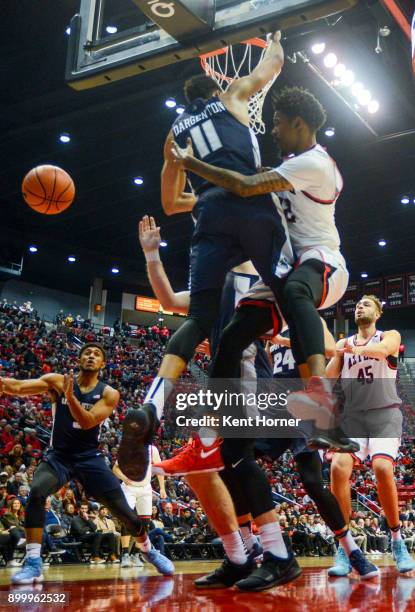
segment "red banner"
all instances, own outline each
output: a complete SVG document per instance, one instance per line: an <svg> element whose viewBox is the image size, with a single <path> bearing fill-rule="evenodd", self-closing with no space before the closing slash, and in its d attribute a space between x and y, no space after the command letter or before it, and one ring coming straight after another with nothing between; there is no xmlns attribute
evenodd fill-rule
<svg viewBox="0 0 415 612"><path fill-rule="evenodd" d="M400 307L405 305L405 275L393 275L385 278L385 296L386 306L389 308L393 308Z"/></svg>

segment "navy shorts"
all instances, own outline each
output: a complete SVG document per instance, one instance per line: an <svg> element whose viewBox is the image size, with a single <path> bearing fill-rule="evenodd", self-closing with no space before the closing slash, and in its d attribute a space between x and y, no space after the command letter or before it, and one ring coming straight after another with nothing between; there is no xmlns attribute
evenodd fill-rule
<svg viewBox="0 0 415 612"><path fill-rule="evenodd" d="M197 218L191 244L190 263L190 292L194 293L205 290L222 288L228 271L245 261L251 260L264 282L272 288L278 278L283 278L290 272L293 259L291 247L285 223L270 194L244 198L235 195L220 188L211 188L201 194L193 214Z"/></svg>
<svg viewBox="0 0 415 612"><path fill-rule="evenodd" d="M264 439L257 439L255 442L255 453L257 457L264 456L265 455L269 457L273 460L279 459L286 451L290 450L294 456L308 452L312 453L313 451L307 447L305 438L266 438Z"/></svg>
<svg viewBox="0 0 415 612"><path fill-rule="evenodd" d="M68 456L57 451L53 450L49 450L43 459L56 471L59 481L59 488L74 478L78 480L83 486L88 495L97 498L102 494L120 487L119 481L105 461L104 457L101 453L97 453L83 457L74 455Z"/></svg>

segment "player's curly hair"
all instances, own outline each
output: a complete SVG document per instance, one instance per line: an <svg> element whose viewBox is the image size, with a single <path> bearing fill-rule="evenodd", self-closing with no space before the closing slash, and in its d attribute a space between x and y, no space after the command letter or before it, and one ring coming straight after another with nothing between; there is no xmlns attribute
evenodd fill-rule
<svg viewBox="0 0 415 612"><path fill-rule="evenodd" d="M209 99L218 89L217 83L211 78L204 74L200 75L197 75L190 78L184 83L184 94L188 103L192 103L195 99L201 98L205 100Z"/></svg>
<svg viewBox="0 0 415 612"><path fill-rule="evenodd" d="M83 353L87 348L94 347L98 348L101 352L105 362L106 360L106 353L105 349L103 345L97 342L88 342L83 345L79 352L79 358L81 357Z"/></svg>
<svg viewBox="0 0 415 612"><path fill-rule="evenodd" d="M327 119L327 115L325 110L322 105L312 93L305 89L300 87L293 87L289 88L285 88L273 97L274 112L281 112L289 118L301 117L308 126L315 132L321 128L325 123Z"/></svg>

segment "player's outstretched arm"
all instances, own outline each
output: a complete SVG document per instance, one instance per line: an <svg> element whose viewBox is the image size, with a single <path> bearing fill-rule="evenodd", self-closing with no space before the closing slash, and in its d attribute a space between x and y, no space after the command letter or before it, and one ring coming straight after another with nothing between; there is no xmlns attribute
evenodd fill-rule
<svg viewBox="0 0 415 612"><path fill-rule="evenodd" d="M237 172L217 167L202 161L193 156L190 150L190 141L186 149L181 149L174 141L172 144L172 152L178 165L200 176L209 182L217 185L242 197L249 197L255 195L285 191L290 191L294 188L289 181L284 178L275 170L269 171L247 176Z"/></svg>
<svg viewBox="0 0 415 612"><path fill-rule="evenodd" d="M47 374L37 379L29 379L21 380L10 378L0 378L0 396L3 395L19 396L21 397L33 395L40 395L46 393L52 389L56 391L60 390L63 380L63 376L59 374Z"/></svg>
<svg viewBox="0 0 415 612"><path fill-rule="evenodd" d="M156 297L159 301L163 309L187 315L190 301L190 294L188 291L175 293L173 290L160 258L159 249L161 239L160 236L160 229L156 224L154 218L145 215L139 223L139 240L145 256L147 265L147 272L150 283Z"/></svg>
<svg viewBox="0 0 415 612"><path fill-rule="evenodd" d="M399 332L395 330L391 330L383 333L383 337L382 341L376 344L371 344L364 346L353 346L346 343L342 349L342 353L349 353L382 360L387 358L392 355L398 356L399 348L401 341L401 336Z"/></svg>
<svg viewBox="0 0 415 612"><path fill-rule="evenodd" d="M245 102L254 94L265 87L268 82L280 73L284 63L284 52L281 43L281 31L276 31L270 38L269 44L263 59L249 75L235 80L221 97L225 104L233 97Z"/></svg>
<svg viewBox="0 0 415 612"><path fill-rule="evenodd" d="M321 316L320 319L322 323L324 333L325 351L325 356L328 358L334 357L336 353L336 344L333 336L329 330L325 321ZM291 342L289 336L288 338L278 334L271 338L271 343L274 344L291 348Z"/></svg>
<svg viewBox="0 0 415 612"><path fill-rule="evenodd" d="M98 425L109 417L119 402L120 395L118 391L108 386L105 387L102 398L96 403L90 411L86 410L75 396L73 392L73 373L65 375L63 389L67 402L67 404L74 420L76 420L82 429L90 429Z"/></svg>
<svg viewBox="0 0 415 612"><path fill-rule="evenodd" d="M161 175L161 194L162 206L165 214L169 216L175 214L186 212L191 212L197 200L197 196L192 193L188 193L184 191L186 184L186 172L175 164L171 152L172 144L174 141L171 130L165 142L164 149L164 163Z"/></svg>

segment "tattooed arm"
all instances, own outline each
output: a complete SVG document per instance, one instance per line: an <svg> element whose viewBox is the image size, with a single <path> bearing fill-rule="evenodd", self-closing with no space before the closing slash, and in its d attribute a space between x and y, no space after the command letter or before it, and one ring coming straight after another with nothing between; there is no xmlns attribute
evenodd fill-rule
<svg viewBox="0 0 415 612"><path fill-rule="evenodd" d="M209 182L237 194L242 197L248 197L260 194L285 191L291 191L293 188L290 182L285 179L275 170L247 176L237 172L216 167L202 161L189 154L190 142L187 149L182 149L173 143L172 152L178 164L184 168L200 176Z"/></svg>

